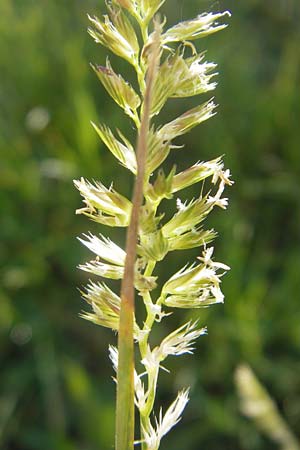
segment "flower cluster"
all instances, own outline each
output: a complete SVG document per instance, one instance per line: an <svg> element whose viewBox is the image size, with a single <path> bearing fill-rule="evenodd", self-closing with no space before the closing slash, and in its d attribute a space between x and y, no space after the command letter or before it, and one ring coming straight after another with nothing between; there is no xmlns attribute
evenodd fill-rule
<svg viewBox="0 0 300 450"><path fill-rule="evenodd" d="M223 197L225 186L232 184L229 170L225 169L220 157L207 162L199 161L177 174L175 166L168 175L162 170L161 166L172 150L179 147L175 143L177 137L185 134L199 124L215 115L216 106L213 99L209 99L158 127L151 124L147 137L147 153L143 194L143 204L140 211L137 252L134 276L134 285L145 306L145 316L141 321L134 317L134 338L140 352L140 361L144 368L142 373L134 375L135 393L135 404L139 411L141 424L141 444L143 450L157 450L163 437L180 419L188 399L188 390L180 391L175 400L164 413L160 410L158 416L154 416L153 412L159 372L166 357L192 353L196 339L207 332L205 328L198 328L197 323L185 323L165 337L157 347L151 348L148 338L155 322L159 322L171 313L172 308L200 308L223 302L224 297L220 286L222 277L229 267L212 259L214 249L210 244L216 236L215 230L204 228L203 221L216 206L226 210L228 199ZM131 120L139 135L145 99L146 78L154 33L151 29L151 20L165 0L114 0L108 4L108 14L102 18L90 17L91 27L88 31L94 40L116 55L128 61L136 73L137 83L133 86L114 70L108 58L103 66L91 65L106 91ZM151 99L150 118L158 116L168 99L190 97L211 92L216 86L216 64L206 61L204 51L198 54L193 42L225 28L227 24L219 23L229 12L202 14L193 19L182 22L160 33L160 63L156 72ZM77 211L102 225L113 227L128 227L133 203L112 187L107 188L100 182L89 182L82 178L74 183L83 198L85 206ZM80 266L82 270L105 279L121 280L124 275L126 252L109 239L101 235L84 234L79 240L96 255L94 260ZM83 297L91 307L91 312L83 313L83 317L95 323L119 331L121 298L102 281L98 283L91 281L82 292ZM93 125L95 131L111 153L133 176L137 176L137 159L133 144L118 130L114 132L105 124ZM201 252L196 263L182 267L161 286L155 274L155 268L169 252L189 249L201 246ZM211 182L211 188L205 193L202 188L200 197L185 202L178 197L179 191L205 180ZM177 196L177 212L167 220L158 211L160 202ZM118 371L118 350L111 346L110 355L114 368ZM158 295L152 295L155 287L160 287Z"/></svg>

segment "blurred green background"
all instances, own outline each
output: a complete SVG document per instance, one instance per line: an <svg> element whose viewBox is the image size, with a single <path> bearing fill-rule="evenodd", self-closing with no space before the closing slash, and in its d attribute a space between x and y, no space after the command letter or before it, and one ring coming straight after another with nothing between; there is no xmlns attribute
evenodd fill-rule
<svg viewBox="0 0 300 450"><path fill-rule="evenodd" d="M113 179L118 190L130 195L130 175L119 166L100 142L90 125L90 120L120 127L127 134L132 134L131 126L104 91L89 67L89 61L104 64L107 53L87 36L87 12L100 15L104 10L104 2L93 0L0 0L0 141L1 161L0 174L1 242L0 331L1 335L0 448L4 450L105 450L113 448L114 409L114 384L106 347L117 340L112 333L80 319L77 314L85 308L77 288L86 283L86 276L74 267L92 257L75 238L83 232L101 232L120 242L124 241L123 231L102 228L73 213L82 203L72 183L73 178L101 179L107 186ZM194 313L178 310L160 329L161 336L190 317L199 317L201 325L208 325L209 334L199 340L195 356L170 360L167 364L172 374L161 373L159 403L167 405L181 386L191 385L191 400L181 423L161 444L164 450L266 450L276 448L240 413L233 372L240 362L248 362L270 392L290 426L300 441L300 182L300 4L298 0L249 0L241 1L167 0L164 9L170 24L205 11L231 10L230 28L199 42L198 49L208 49L207 59L219 63L219 83L216 93L218 115L185 137L186 150L172 155L167 165L176 161L180 169L192 163L225 154L225 163L232 171L235 185L226 191L231 204L227 211L216 211L207 219L206 227L214 227L219 233L215 253L217 260L226 262L233 269L222 281L227 303ZM193 259L196 252L175 254L160 272L164 277ZM179 103L164 110L169 119L188 107ZM131 70L125 62L116 67L126 75Z"/></svg>

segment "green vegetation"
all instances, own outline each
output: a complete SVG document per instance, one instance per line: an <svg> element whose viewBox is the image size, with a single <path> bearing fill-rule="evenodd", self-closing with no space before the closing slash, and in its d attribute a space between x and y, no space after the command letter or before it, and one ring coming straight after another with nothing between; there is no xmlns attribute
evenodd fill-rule
<svg viewBox="0 0 300 450"><path fill-rule="evenodd" d="M75 239L84 231L98 233L98 226L72 213L81 203L72 184L72 178L101 179L107 186L113 178L115 188L130 196L130 190L124 170L115 166L113 159L99 141L89 122L115 124L128 136L132 131L87 65L88 61L105 65L105 52L88 38L86 12L99 14L104 5L94 0L82 2L2 0L0 20L0 127L1 175L0 179L1 243L0 331L1 335L0 448L4 450L74 450L105 450L112 447L114 438L114 385L107 350L112 334L80 319L77 312L84 308L75 287L86 284L87 279L83 272L74 273L74 266L88 259L90 254ZM236 183L230 190L231 203L227 214L216 211L209 219L209 226L219 231L218 259L226 261L232 270L223 282L226 304L201 311L200 325L209 325L209 336L202 338L194 358L173 360L168 367L177 375L173 386L167 373L161 377L159 403L168 405L182 385L192 385L191 399L182 423L161 445L166 450L232 449L241 450L266 450L274 448L274 443L262 436L253 423L240 414L233 379L234 370L240 362L248 362L278 405L289 426L299 440L300 406L299 248L300 196L299 110L300 104L299 3L295 1L262 2L255 0L244 2L220 1L213 5L207 1L168 0L164 7L170 24L196 15L203 10L232 10L230 29L200 42L217 63L220 75L216 98L221 113L184 138L185 150L176 154L178 171L186 167L186 151L190 161L207 160L224 153L225 165L231 168ZM173 254L161 275L165 280L181 266L183 256ZM183 313L181 319L170 317L167 329L158 332L157 341L184 321L198 317ZM178 108L172 105L173 115L194 104L178 102ZM111 238L123 246L125 237L114 231ZM199 255L191 250L189 259ZM121 73L129 68L125 62ZM169 157L170 169L175 162Z"/></svg>

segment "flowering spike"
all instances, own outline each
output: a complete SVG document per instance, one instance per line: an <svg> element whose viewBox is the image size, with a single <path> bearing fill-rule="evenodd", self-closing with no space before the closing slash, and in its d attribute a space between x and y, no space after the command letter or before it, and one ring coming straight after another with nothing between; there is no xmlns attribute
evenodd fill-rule
<svg viewBox="0 0 300 450"><path fill-rule="evenodd" d="M221 30L227 26L222 20L229 12L202 14L164 30L166 19L161 23L153 17L166 0L110 0L106 2L107 12L100 21L97 17L89 17L91 23L90 34L96 41L118 56L129 62L135 72L139 92L112 68L110 61L106 58L106 65L91 65L107 92L133 122L136 130L136 148L118 129L116 136L106 124L92 125L103 143L120 163L135 176L134 193L130 201L111 187L107 188L99 182L90 182L82 178L74 182L84 201L84 207L76 211L103 225L114 227L128 227L125 251L103 235L83 234L79 241L96 255L95 259L79 266L81 270L106 279L121 280L121 294L117 295L104 283L90 282L81 295L91 307L91 311L80 315L88 320L118 332L118 349L110 345L109 352L117 378L116 450L134 450L134 404L140 415L141 448L149 450L158 450L162 438L177 424L188 401L188 390L181 391L165 413L160 409L157 418L153 413L160 369L168 370L162 365L169 355L178 356L193 352L196 339L206 333L206 328L198 328L197 322L187 322L169 334L156 347L151 348L149 338L154 324L160 322L170 314L170 308L200 308L223 302L224 296L221 290L221 278L230 267L213 259L214 247L208 246L218 234L212 229L205 230L202 223L214 207L227 208L228 200L223 194L226 186L232 185L229 169L224 169L221 157L196 163L177 173L175 165L167 174L161 166L174 148L181 148L173 143L174 139L187 133L199 124L214 116L216 106L213 99L198 104L167 123L160 125L157 118L167 102L175 98L193 97L216 89L216 64L207 61L205 52L198 53L193 41ZM197 262L185 265L161 285L155 271L156 266L169 252L202 247ZM199 197L183 201L177 197L177 211L166 218L161 205L164 199L170 199L178 192L197 183L202 183ZM134 368L134 342L138 345L144 372L138 373ZM134 291L143 303L145 316L135 318ZM153 30L150 34L149 23L153 18ZM160 287L160 295L155 297L156 287ZM191 56L186 56L188 46L192 51ZM156 123L151 122L156 115Z"/></svg>

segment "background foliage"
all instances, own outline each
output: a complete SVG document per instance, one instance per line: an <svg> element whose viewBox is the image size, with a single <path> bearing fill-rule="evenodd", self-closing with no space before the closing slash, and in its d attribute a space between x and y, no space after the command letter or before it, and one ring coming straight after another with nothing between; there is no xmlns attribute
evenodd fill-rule
<svg viewBox="0 0 300 450"><path fill-rule="evenodd" d="M130 194L129 176L103 147L89 124L90 120L103 121L128 133L132 131L88 67L88 62L105 63L105 52L88 37L86 12L100 14L104 3L94 0L41 0L1 0L0 29L0 60L1 242L0 332L1 336L0 443L2 450L106 450L113 446L114 388L106 346L116 338L109 332L79 319L78 314L84 307L76 288L87 280L74 267L90 257L75 238L84 231L102 232L121 242L125 237L116 230L99 229L73 212L82 203L72 184L72 179L81 176L98 179L108 184L113 180L117 189ZM300 439L300 378L299 273L300 173L299 130L300 104L299 75L300 5L297 0L197 1L166 1L164 9L170 23L193 16L205 10L231 9L233 15L228 30L199 42L208 52L207 58L219 64L219 86L216 93L220 114L185 137L186 150L175 153L177 165L182 168L193 162L225 154L226 165L231 168L236 184L228 192L231 202L228 212L220 211L209 218L209 225L217 229L216 258L231 265L232 270L224 279L225 304L201 311L200 323L209 325L209 335L200 339L194 357L170 361L172 375L162 374L160 386L160 402L169 402L179 385L192 385L191 400L182 424L162 443L162 448L177 450L217 449L264 450L274 448L239 411L233 373L240 361L249 363L277 402L291 427ZM164 279L188 258L178 253L160 273ZM188 107L179 102L166 107L167 118ZM187 318L175 313L169 323L170 329ZM131 76L126 63L118 68Z"/></svg>

